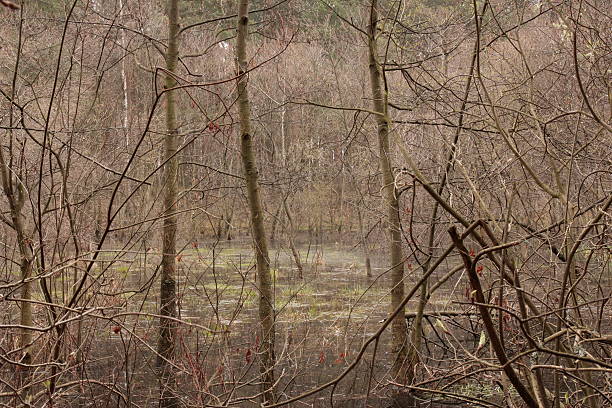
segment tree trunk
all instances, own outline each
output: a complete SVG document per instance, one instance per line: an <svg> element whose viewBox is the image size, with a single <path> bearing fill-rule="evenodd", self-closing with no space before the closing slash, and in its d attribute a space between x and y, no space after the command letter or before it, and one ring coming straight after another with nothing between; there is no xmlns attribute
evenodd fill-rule
<svg viewBox="0 0 612 408"><path fill-rule="evenodd" d="M231 202L229 208L226 213L226 221L224 227L224 231L223 235L227 241L233 240L232 239L232 223L234 212L234 210L235 200L231 200Z"/></svg>
<svg viewBox="0 0 612 408"><path fill-rule="evenodd" d="M122 83L123 101L122 120L122 124L123 130L125 134L125 139L126 147L129 146L129 110L128 87L127 83L126 62L127 57L123 57L121 61L121 73ZM123 50L126 51L126 47L125 30L121 29L120 32L120 43ZM124 17L124 7L125 5L124 0L119 0L119 4L120 12L119 10L120 17Z"/></svg>
<svg viewBox="0 0 612 408"><path fill-rule="evenodd" d="M281 201L278 206L276 211L275 211L272 223L271 231L270 236L270 241L274 243L275 242L275 238L277 227L278 223L279 225L279 220L282 215L281 214L281 210L283 206L283 201L282 203L283 198L281 193Z"/></svg>
<svg viewBox="0 0 612 408"><path fill-rule="evenodd" d="M26 196L25 190L19 180L13 180L12 171L6 163L3 152L0 150L0 165L3 189L9 204L12 224L11 226L15 231L21 258L20 261L20 266L22 285L20 294L22 301L20 305L20 325L26 327L31 327L33 323L32 314L32 305L29 301L31 298L31 282L33 267L34 256L30 245L31 240L27 235L25 229L22 211ZM20 329L19 346L22 352L21 362L28 365L31 361L30 343L32 342L32 331L26 328Z"/></svg>
<svg viewBox="0 0 612 408"><path fill-rule="evenodd" d="M303 279L303 267L301 262L299 253L296 248L294 238L294 234L295 230L293 221L287 202L288 196L283 201L283 205L288 222L288 238L290 247L296 266L298 270L298 275L300 279Z"/></svg>
<svg viewBox="0 0 612 408"><path fill-rule="evenodd" d="M258 173L252 145L252 139L248 90L248 70L246 46L249 20L248 13L248 0L241 0L239 4L237 42L236 50L238 77L237 83L240 131L242 163L247 190L247 196L251 218L256 264L259 294L260 352L261 359L260 368L263 403L269 403L274 401L274 366L275 362L274 347L274 305L267 238L265 234L261 204L258 187Z"/></svg>
<svg viewBox="0 0 612 408"><path fill-rule="evenodd" d="M22 284L20 295L22 300L20 304L20 318L19 322L21 326L19 337L19 345L22 355L20 361L25 364L30 364L32 360L31 344L33 339L32 331L27 328L33 325L31 296L31 280L33 273L34 256L31 245L31 239L26 233L24 216L22 210L26 200L26 191L19 178L14 176L15 170L5 161L3 146L0 150L0 174L2 185L10 210L11 222L4 221L12 226L15 232L20 255L20 268ZM19 29L17 56L14 71L10 98L11 102L15 98L16 83L22 43L23 11L22 8ZM12 141L12 131L14 119L12 104L9 111L9 134ZM23 375L24 384L30 383L31 370L26 368ZM26 399L30 388L25 386L22 398ZM12 151L8 150L10 156Z"/></svg>
<svg viewBox="0 0 612 408"><path fill-rule="evenodd" d="M371 262L369 248L366 235L364 231L363 222L363 217L361 211L361 209L358 204L357 208L357 212L358 220L361 245L364 252L366 275L368 277L372 277Z"/></svg>
<svg viewBox="0 0 612 408"><path fill-rule="evenodd" d="M176 322L165 317L171 318L176 317L176 242L177 220L176 212L178 160L176 156L177 151L178 135L175 113L175 91L169 90L166 94L166 119L167 133L164 143L164 158L166 162L164 166L164 198L163 241L162 246L163 250L162 263L160 297L160 327L158 348L157 367L160 384L160 408L178 407L179 402L175 390L175 376L173 367L170 363L174 360L175 348ZM176 68L178 56L178 0L168 0L167 6L168 20L168 49L166 55L166 70L165 89L170 89L176 86L176 82L172 74Z"/></svg>
<svg viewBox="0 0 612 408"><path fill-rule="evenodd" d="M382 188L384 212L387 218L387 230L389 237L391 284L391 310L395 310L400 304L404 296L404 266L402 250L399 209L390 159L389 142L389 119L387 109L388 105L383 76L378 62L376 37L378 15L377 10L378 4L377 0L372 0L370 14L370 23L368 27L369 63L370 79L373 103L373 109L378 113L376 117L377 122L380 163L382 178ZM397 381L405 381L407 370L407 327L403 311L397 315L392 324L392 348L394 355L392 374Z"/></svg>

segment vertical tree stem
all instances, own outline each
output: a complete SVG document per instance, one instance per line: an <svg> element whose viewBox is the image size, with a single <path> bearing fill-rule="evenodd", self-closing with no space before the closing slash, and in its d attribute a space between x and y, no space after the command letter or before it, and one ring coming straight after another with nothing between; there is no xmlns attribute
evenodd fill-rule
<svg viewBox="0 0 612 408"><path fill-rule="evenodd" d="M247 190L247 197L249 206L255 251L259 298L260 350L261 361L260 366L260 371L262 378L262 393L263 403L269 403L274 401L274 366L275 362L274 345L274 304L267 239L265 233L263 215L258 185L258 172L253 148L250 117L250 107L248 91L248 67L246 46L247 42L249 18L248 13L249 0L241 0L239 4L236 53L238 77L237 81L241 150L243 169Z"/></svg>
<svg viewBox="0 0 612 408"><path fill-rule="evenodd" d="M160 408L172 408L178 406L178 398L175 393L175 377L171 363L174 359L176 336L176 322L165 317L173 317L177 316L176 305L176 272L177 192L177 178L178 168L177 147L178 131L176 122L175 101L175 91L171 89L178 85L172 74L176 69L178 57L178 0L168 0L167 6L168 22L168 47L165 58L167 71L165 80L166 98L166 122L167 132L164 142L164 185L164 210L162 246L163 250L162 263L160 297L160 328L158 350L157 366L160 385Z"/></svg>
<svg viewBox="0 0 612 408"><path fill-rule="evenodd" d="M377 31L378 9L378 0L372 0L370 12L370 23L368 27L368 39L370 82L372 91L373 107L377 114L376 118L378 131L378 138L384 209L387 219L386 226L389 238L391 281L391 309L394 310L401 302L404 297L404 262L402 252L401 234L398 198L396 194L390 158L389 137L389 124L387 96L383 93L382 74L378 60L377 41L376 37ZM392 324L392 347L395 354L392 371L394 377L397 381L412 380L407 375L412 377L413 369L408 367L407 356L407 324L403 312L395 317Z"/></svg>

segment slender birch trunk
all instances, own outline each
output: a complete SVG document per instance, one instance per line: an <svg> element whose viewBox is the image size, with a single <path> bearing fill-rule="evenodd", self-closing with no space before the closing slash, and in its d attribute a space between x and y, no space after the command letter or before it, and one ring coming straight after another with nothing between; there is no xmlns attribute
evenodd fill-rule
<svg viewBox="0 0 612 408"><path fill-rule="evenodd" d="M376 34L377 34L378 0L371 0L370 22L368 29L369 69L373 103L373 109L379 114L375 117L377 122L380 165L382 176L382 183L383 205L387 220L386 226L389 237L391 284L391 310L396 309L400 304L404 296L404 262L402 252L401 234L398 201L395 189L390 158L389 137L389 124L387 96L384 88L383 77L378 59L378 54ZM403 312L398 314L392 323L392 349L394 354L393 358L392 375L397 381L405 381L407 370L407 323Z"/></svg>
<svg viewBox="0 0 612 408"><path fill-rule="evenodd" d="M128 87L127 83L126 62L125 56L121 61L121 75L122 81L123 101L123 105L122 126L125 133L125 141L127 147L129 144L129 110ZM125 30L122 29L120 33L120 41L122 49L126 52L126 47ZM124 8L125 4L124 0L119 0L120 17L123 17L124 13Z"/></svg>
<svg viewBox="0 0 612 408"><path fill-rule="evenodd" d="M255 156L253 152L248 89L248 68L246 47L249 21L248 12L249 0L241 0L239 4L236 53L238 77L237 84L240 130L241 152L244 176L246 182L248 203L250 212L254 244L259 294L260 354L260 371L262 378L262 398L264 403L274 401L274 366L275 362L274 345L274 305L267 239L265 233L263 215L258 187L258 173Z"/></svg>
<svg viewBox="0 0 612 408"><path fill-rule="evenodd" d="M25 364L30 364L32 360L31 344L33 339L32 331L27 328L33 326L32 305L30 301L32 297L32 285L31 280L33 273L34 256L31 245L31 239L27 234L25 226L25 220L22 210L26 201L26 192L23 185L11 167L11 163L6 161L3 148L0 148L0 174L3 190L9 205L11 220L3 220L15 230L20 257L20 268L22 284L20 294L22 300L19 305L20 309L19 323L22 327L19 334L19 345L22 355L20 361ZM22 8L20 19L17 55L13 76L10 99L15 100L16 83L21 51L22 42L23 12ZM9 136L12 140L12 129L14 125L13 106L11 104L9 112ZM24 380L29 383L30 370L26 370ZM29 387L25 387L23 398L29 393Z"/></svg>
<svg viewBox="0 0 612 408"><path fill-rule="evenodd" d="M171 363L174 359L175 347L176 323L172 320L164 317L176 318L176 242L177 220L176 212L178 164L177 154L178 134L175 109L175 91L166 91L166 120L167 134L164 141L164 160L165 158L163 185L164 193L163 245L160 297L160 327L158 347L157 367L160 384L160 408L171 408L179 406L178 398L175 392L175 374ZM165 89L170 89L178 85L172 74L176 69L178 54L178 0L168 0L167 6L168 20L168 47L166 55L166 70Z"/></svg>

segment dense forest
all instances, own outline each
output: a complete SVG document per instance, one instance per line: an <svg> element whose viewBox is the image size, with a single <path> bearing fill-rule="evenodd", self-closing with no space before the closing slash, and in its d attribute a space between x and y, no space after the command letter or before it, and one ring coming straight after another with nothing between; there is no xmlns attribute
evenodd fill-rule
<svg viewBox="0 0 612 408"><path fill-rule="evenodd" d="M612 7L606 0L0 0L0 340L0 405L4 407L468 407L591 408L612 407L612 106Z"/></svg>

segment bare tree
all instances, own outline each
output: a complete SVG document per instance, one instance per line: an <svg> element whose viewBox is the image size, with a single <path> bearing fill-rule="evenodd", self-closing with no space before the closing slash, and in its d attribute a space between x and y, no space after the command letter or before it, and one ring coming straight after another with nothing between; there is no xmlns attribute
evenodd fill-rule
<svg viewBox="0 0 612 408"><path fill-rule="evenodd" d="M258 172L253 147L253 136L251 128L250 110L248 88L248 73L247 44L249 20L249 0L240 0L238 14L238 29L236 45L236 55L238 76L237 85L240 128L241 154L244 175L246 184L256 262L259 297L260 351L261 355L260 370L262 378L262 397L264 403L274 402L274 374L275 356L274 301L267 241L264 226L264 216L261 206L258 182Z"/></svg>
<svg viewBox="0 0 612 408"><path fill-rule="evenodd" d="M174 76L178 59L179 24L178 5L178 0L168 0L167 6L168 26L168 47L165 55L166 63L165 83L166 99L166 127L167 133L164 139L164 171L163 186L164 194L161 285L160 294L160 326L157 365L160 384L160 408L173 408L179 404L175 388L176 384L173 365L176 343L176 323L173 319L177 316L176 306L176 266L177 200L178 166L177 147L179 138L176 120L175 92L173 88L178 84Z"/></svg>
<svg viewBox="0 0 612 408"><path fill-rule="evenodd" d="M402 253L402 241L398 199L392 170L390 145L389 141L390 123L386 85L381 68L377 43L378 29L378 0L371 0L368 32L368 48L370 80L372 95L372 103L376 116L378 136L378 150L382 180L383 205L386 218L386 227L389 243L389 268L391 272L391 310L395 310L400 304L404 297L404 259ZM408 360L407 324L404 318L404 313L400 313L392 322L393 376L399 381L411 381L411 369L409 365L413 363Z"/></svg>

